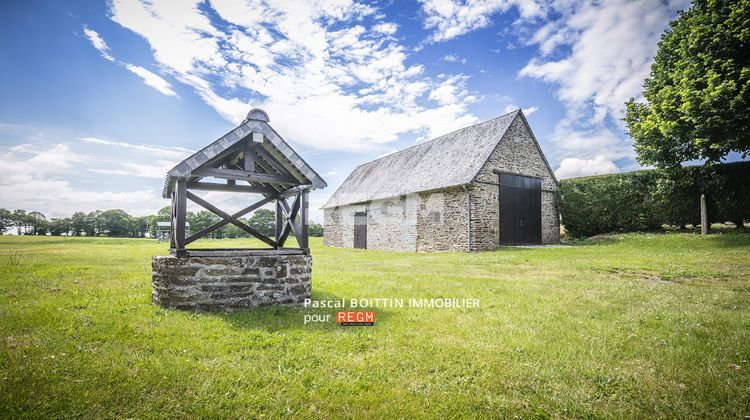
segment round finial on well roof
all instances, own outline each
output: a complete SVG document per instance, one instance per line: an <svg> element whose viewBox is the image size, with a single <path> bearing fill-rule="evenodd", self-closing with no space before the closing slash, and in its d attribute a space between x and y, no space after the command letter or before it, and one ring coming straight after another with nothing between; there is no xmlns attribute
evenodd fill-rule
<svg viewBox="0 0 750 420"><path fill-rule="evenodd" d="M254 108L250 110L250 111L247 115L247 119L250 120L255 120L267 122L270 122L270 119L267 113L263 110L259 108Z"/></svg>

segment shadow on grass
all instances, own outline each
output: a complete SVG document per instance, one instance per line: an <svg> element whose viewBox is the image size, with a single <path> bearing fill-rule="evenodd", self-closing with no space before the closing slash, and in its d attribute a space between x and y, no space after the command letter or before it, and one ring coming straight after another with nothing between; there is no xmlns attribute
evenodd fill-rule
<svg viewBox="0 0 750 420"><path fill-rule="evenodd" d="M636 238L640 236L646 237L650 235L664 236L669 237L677 237L682 236L688 238L697 238L701 236L700 230L688 228L683 230L672 229L637 232L614 232L581 238L566 238L565 243L571 245L581 246L596 245L606 245L619 243L627 239ZM708 238L715 239L720 246L734 247L750 245L750 230L736 230L733 228L712 228Z"/></svg>
<svg viewBox="0 0 750 420"><path fill-rule="evenodd" d="M720 247L727 248L746 247L750 246L750 231L732 231L728 232L724 231L724 232L712 233L708 236Z"/></svg>

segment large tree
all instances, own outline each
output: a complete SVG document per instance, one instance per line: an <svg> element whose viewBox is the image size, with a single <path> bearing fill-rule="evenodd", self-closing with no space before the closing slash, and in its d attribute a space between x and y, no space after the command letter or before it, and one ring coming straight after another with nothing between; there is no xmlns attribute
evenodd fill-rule
<svg viewBox="0 0 750 420"><path fill-rule="evenodd" d="M149 232L152 237L156 237L157 233L157 222L171 222L171 206L167 205L169 206L162 207L156 214L149 217Z"/></svg>
<svg viewBox="0 0 750 420"><path fill-rule="evenodd" d="M131 236L131 229L132 217L124 211L120 209L115 209L100 212L96 217L97 233L105 233L109 236L118 237L122 237Z"/></svg>
<svg viewBox="0 0 750 420"><path fill-rule="evenodd" d="M40 212L36 211L32 211L27 214L28 218L28 223L32 230L32 235L45 235L47 230L47 221L45 215Z"/></svg>
<svg viewBox="0 0 750 420"><path fill-rule="evenodd" d="M48 224L49 231L52 236L59 236L64 235L68 236L70 234L72 223L70 218L52 218Z"/></svg>
<svg viewBox="0 0 750 420"><path fill-rule="evenodd" d="M71 228L73 236L79 236L83 233L93 231L93 227L89 227L93 222L86 213L78 211L74 213L71 217Z"/></svg>
<svg viewBox="0 0 750 420"><path fill-rule="evenodd" d="M204 229L218 222L220 218L211 212L206 210L203 210L198 212L188 212L186 218L189 224L190 232L194 233ZM210 237L215 237L217 231L214 231Z"/></svg>
<svg viewBox="0 0 750 420"><path fill-rule="evenodd" d="M27 229L29 225L30 218L26 212L26 210L18 209L13 211L11 218L13 224L16 228L18 235L22 235L26 234Z"/></svg>
<svg viewBox="0 0 750 420"><path fill-rule="evenodd" d="M141 217L131 217L130 222L130 236L135 237L144 237L149 230L150 218L151 217L145 216Z"/></svg>
<svg viewBox="0 0 750 420"><path fill-rule="evenodd" d="M13 213L8 210L0 207L0 235L4 234L7 229L13 225Z"/></svg>
<svg viewBox="0 0 750 420"><path fill-rule="evenodd" d="M644 102L628 101L625 121L634 140L638 161L643 164L670 168L690 160L705 160L709 163L718 162L730 152L740 152L744 158L750 154L750 0L695 0L691 8L681 14L670 24L670 28L662 35L650 75L645 81Z"/></svg>
<svg viewBox="0 0 750 420"><path fill-rule="evenodd" d="M259 232L265 235L270 237L274 236L275 232L275 212L270 210L261 208L255 211L252 216L248 221L248 224L253 228Z"/></svg>

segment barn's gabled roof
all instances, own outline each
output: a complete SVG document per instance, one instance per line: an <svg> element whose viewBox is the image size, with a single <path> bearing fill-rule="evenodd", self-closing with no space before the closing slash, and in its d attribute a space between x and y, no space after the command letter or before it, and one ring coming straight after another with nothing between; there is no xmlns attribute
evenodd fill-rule
<svg viewBox="0 0 750 420"><path fill-rule="evenodd" d="M223 166L243 156L243 143L251 142L257 150L258 158L267 168L264 172L271 176L284 175L291 177L294 182L290 184L304 186L314 189L325 188L327 184L283 139L270 125L268 115L262 109L254 109L249 112L247 117L240 125L212 143L187 158L178 164L167 173L162 196L167 199L171 194L177 178L185 178L190 180L199 179L203 176L196 174L201 168ZM268 186L265 182L249 182L253 185Z"/></svg>
<svg viewBox="0 0 750 420"><path fill-rule="evenodd" d="M414 193L434 190L468 184L474 180L514 120L518 117L525 119L520 109L493 119L470 126L358 166L323 206L327 208Z"/></svg>

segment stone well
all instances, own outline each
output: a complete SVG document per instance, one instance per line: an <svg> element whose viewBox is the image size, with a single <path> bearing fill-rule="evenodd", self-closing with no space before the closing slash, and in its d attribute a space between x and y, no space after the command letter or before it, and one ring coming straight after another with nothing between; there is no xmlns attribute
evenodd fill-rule
<svg viewBox="0 0 750 420"><path fill-rule="evenodd" d="M258 252L254 253L228 251L224 252L212 252L208 255L192 255L180 258L173 256L157 256L152 258L153 278L153 301L162 306L172 308L210 311L243 309L269 305L281 305L296 306L301 305L311 295L311 280L312 258L309 254L303 253L280 254L272 251L267 253Z"/></svg>

